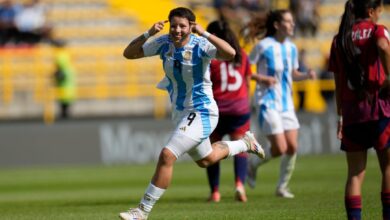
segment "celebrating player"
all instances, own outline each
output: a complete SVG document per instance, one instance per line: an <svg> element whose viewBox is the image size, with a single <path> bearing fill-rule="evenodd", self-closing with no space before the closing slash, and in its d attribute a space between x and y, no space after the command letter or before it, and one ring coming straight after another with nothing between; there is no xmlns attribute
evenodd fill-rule
<svg viewBox="0 0 390 220"><path fill-rule="evenodd" d="M316 74L313 70L309 70L307 74L298 71L298 54L296 46L288 39L294 34L294 21L291 12L287 10L276 10L268 13L267 16L259 16L252 19L247 28L248 32L247 39L253 39L263 36L265 31L265 36L252 50L249 57L251 62L257 65L257 74L251 77L257 81L256 94L256 99L259 111L258 116L258 120L261 130L267 137L272 146L265 148L266 159L249 158L248 167L248 184L253 188L255 185L256 172L258 167L270 159L275 157L282 156L280 168L280 176L276 191L276 195L284 198L292 198L295 196L288 190L288 184L294 169L298 144L297 140L299 124L294 110L291 87L293 78L295 80L314 79Z"/></svg>
<svg viewBox="0 0 390 220"><path fill-rule="evenodd" d="M213 86L213 92L219 111L219 120L216 128L213 132L210 137L212 143L222 140L223 136L229 135L231 140L240 140L250 128L249 88L249 83L251 75L249 60L245 52L240 47L238 40L226 21L215 21L208 24L207 31L224 40L232 46L236 52L235 58L231 61L222 61L215 59L212 60L210 65L211 79ZM247 164L247 152L234 155L234 162L236 198L237 201L246 202L247 198L245 193L245 189L243 185L245 183ZM216 202L220 201L219 183L220 169L220 164L218 162L207 168L208 179L210 187L211 193L208 201Z"/></svg>
<svg viewBox="0 0 390 220"><path fill-rule="evenodd" d="M165 73L165 78L159 83L158 87L167 89L171 97L173 119L176 126L168 142L161 152L154 175L146 191L137 208L132 208L126 212L120 213L121 218L127 220L133 219L142 220L147 218L156 201L160 198L170 184L173 172L173 166L176 160L187 152L200 167L206 167L224 158L244 152L250 152L264 158L264 151L249 131L242 139L235 141L222 141L210 144L209 136L216 126L218 119L218 109L212 93L212 84L210 80L209 64L212 58L230 60L234 58L236 52L228 43L204 30L201 26L195 23L195 16L191 10L180 7L170 11L168 18L170 23L169 34L161 36L149 42L145 43L150 36L154 36L164 28L166 21L161 21L156 23L146 32L131 42L124 51L124 56L129 59L135 59L150 56L159 55L162 60ZM191 34L192 31L202 37Z"/></svg>
<svg viewBox="0 0 390 220"><path fill-rule="evenodd" d="M375 147L382 174L382 187L381 195L383 210L383 219L390 219L390 117L390 57L389 34L383 25L376 24L382 11L382 0L351 0L346 2L338 33L334 38L332 45L329 68L335 74L337 111L339 115L337 136L341 139L341 149L346 152L346 156L348 167L348 173L345 190L345 206L348 219L360 220L362 205L361 190L365 174L368 148Z"/></svg>

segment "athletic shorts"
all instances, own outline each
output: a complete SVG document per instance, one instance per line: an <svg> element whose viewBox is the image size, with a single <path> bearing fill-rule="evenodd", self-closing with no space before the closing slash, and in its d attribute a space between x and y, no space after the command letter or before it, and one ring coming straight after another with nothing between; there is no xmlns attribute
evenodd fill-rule
<svg viewBox="0 0 390 220"><path fill-rule="evenodd" d="M384 118L378 120L348 125L343 127L343 136L340 149L347 152L363 151L373 147L377 150L382 150L386 148L390 147L390 118Z"/></svg>
<svg viewBox="0 0 390 220"><path fill-rule="evenodd" d="M260 109L258 116L258 120L260 128L265 135L279 134L283 133L288 130L295 130L299 128L300 126L294 110L282 112L276 110L270 109Z"/></svg>
<svg viewBox="0 0 390 220"><path fill-rule="evenodd" d="M195 162L207 156L211 153L212 149L209 137L212 132L215 128L217 124L218 120L218 111L209 111L205 112L191 111L184 111L175 116L178 117L177 124L166 146L178 159L181 156L185 153L188 153Z"/></svg>
<svg viewBox="0 0 390 220"><path fill-rule="evenodd" d="M235 136L244 135L246 131L250 130L250 113L242 115L222 115L222 113L219 117L218 124L216 128L213 133L213 134L217 134L219 137L223 137L225 135L233 135Z"/></svg>

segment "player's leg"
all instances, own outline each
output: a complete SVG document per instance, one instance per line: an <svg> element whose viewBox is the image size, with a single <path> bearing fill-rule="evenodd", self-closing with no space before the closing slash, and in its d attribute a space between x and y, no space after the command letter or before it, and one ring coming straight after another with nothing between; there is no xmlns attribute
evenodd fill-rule
<svg viewBox="0 0 390 220"><path fill-rule="evenodd" d="M140 220L145 219L146 220L154 205L159 199L163 194L168 187L171 181L172 177L173 170L173 166L177 158L172 151L167 148L163 148L160 154L154 175L151 182L147 188L142 199L141 200L137 208L133 208L126 212L120 213L120 217L125 220L140 219Z"/></svg>
<svg viewBox="0 0 390 220"><path fill-rule="evenodd" d="M287 143L285 137L283 133L278 133L280 134L272 134L267 136L270 145L266 146L264 149L265 154L265 158L263 159L250 156L249 157L247 169L247 181L248 185L252 188L255 188L256 184L257 172L258 167L263 165L269 161L270 159L275 158L285 153L287 149Z"/></svg>
<svg viewBox="0 0 390 220"><path fill-rule="evenodd" d="M296 155L298 143L297 138L298 134L298 130L288 130L290 131L285 131L285 138L287 145L287 149L286 151L281 158L280 169L280 174L278 184L277 183L276 195L285 198L294 198L294 196L290 191L288 187L288 184L295 168L296 159Z"/></svg>
<svg viewBox="0 0 390 220"><path fill-rule="evenodd" d="M235 200L242 202L246 202L247 200L244 184L245 184L247 173L247 163L248 153L244 152L236 155L234 157L235 191ZM230 139L234 141L239 140L245 136L245 132L250 129L250 113L241 115L229 117L229 120L224 120L229 122L228 131Z"/></svg>
<svg viewBox="0 0 390 220"><path fill-rule="evenodd" d="M194 138L187 136L195 133L189 129L180 129L189 124L187 121L188 117L186 116L182 117L167 144L165 148L163 148L160 154L154 175L141 200L137 208L133 208L126 212L120 213L120 217L125 220L131 220L135 219L140 220L147 219L148 216L157 200L161 197L171 182L173 171L173 166L176 160L182 155L197 146L201 143L201 139L197 137ZM203 152L206 156L212 149L205 149L209 152ZM199 136L199 132L194 134ZM195 119L191 118L192 123ZM196 122L195 125L199 123L199 121Z"/></svg>
<svg viewBox="0 0 390 220"><path fill-rule="evenodd" d="M256 184L257 171L258 167L264 164L272 158L280 155L285 152L286 148L285 138L283 134L284 130L283 129L282 118L280 114L276 110L261 108L258 114L258 122L262 133L268 137L269 144L264 146L265 158L264 159L249 156L247 170L247 182L250 187L254 188Z"/></svg>
<svg viewBox="0 0 390 220"><path fill-rule="evenodd" d="M382 176L382 184L381 195L382 209L383 219L390 219L390 149L386 148L382 150L377 150L377 154L381 170Z"/></svg>
<svg viewBox="0 0 390 220"><path fill-rule="evenodd" d="M264 151L252 133L248 131L242 139L235 141L219 141L212 144L212 152L205 157L201 159L196 161L199 166L204 168L209 166L219 161L228 157L231 157L240 153L245 152L251 153L256 155L264 159Z"/></svg>
<svg viewBox="0 0 390 220"><path fill-rule="evenodd" d="M379 119L377 126L379 126L377 136L375 136L375 140L377 140L377 144L375 147L380 166L382 175L381 199L382 205L382 215L384 220L390 219L390 118Z"/></svg>
<svg viewBox="0 0 390 220"><path fill-rule="evenodd" d="M207 175L210 188L210 195L208 199L208 201L213 202L219 202L221 197L220 194L219 189L220 169L220 164L221 163L217 162L216 163L206 168L207 170ZM211 143L213 143L221 140L221 136L215 131L218 130L218 126L211 135L210 137Z"/></svg>
<svg viewBox="0 0 390 220"><path fill-rule="evenodd" d="M348 173L345 190L345 206L348 218L350 220L354 219L359 220L361 219L362 202L361 195L361 190L362 184L364 180L366 166L367 156L367 151L359 151L355 152L346 152L347 163L348 169Z"/></svg>

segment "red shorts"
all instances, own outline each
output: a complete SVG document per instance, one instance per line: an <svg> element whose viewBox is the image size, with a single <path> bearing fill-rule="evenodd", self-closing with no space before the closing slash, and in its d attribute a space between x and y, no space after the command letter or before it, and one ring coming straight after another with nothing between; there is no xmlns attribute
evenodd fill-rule
<svg viewBox="0 0 390 220"><path fill-rule="evenodd" d="M390 147L390 118L383 118L378 120L354 124L343 127L343 136L341 146L341 150L349 152L359 151L363 151L373 147L377 150L382 150L386 148Z"/></svg>
<svg viewBox="0 0 390 220"><path fill-rule="evenodd" d="M246 131L250 130L250 113L243 115L221 115L219 116L219 120L217 126L213 132L213 135L217 135L222 138L225 135L233 135L235 136L244 135Z"/></svg>

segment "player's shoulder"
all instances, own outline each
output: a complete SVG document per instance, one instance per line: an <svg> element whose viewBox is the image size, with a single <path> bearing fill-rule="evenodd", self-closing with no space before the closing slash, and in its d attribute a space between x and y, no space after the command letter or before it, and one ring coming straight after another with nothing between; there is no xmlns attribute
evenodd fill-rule
<svg viewBox="0 0 390 220"><path fill-rule="evenodd" d="M171 41L168 34L164 34L166 35L162 35L156 38L155 37L155 42L159 44L170 43Z"/></svg>
<svg viewBox="0 0 390 220"><path fill-rule="evenodd" d="M201 46L201 47L211 43L206 39L206 38L192 34L190 36L190 40L189 45L193 47L195 47L197 45Z"/></svg>

